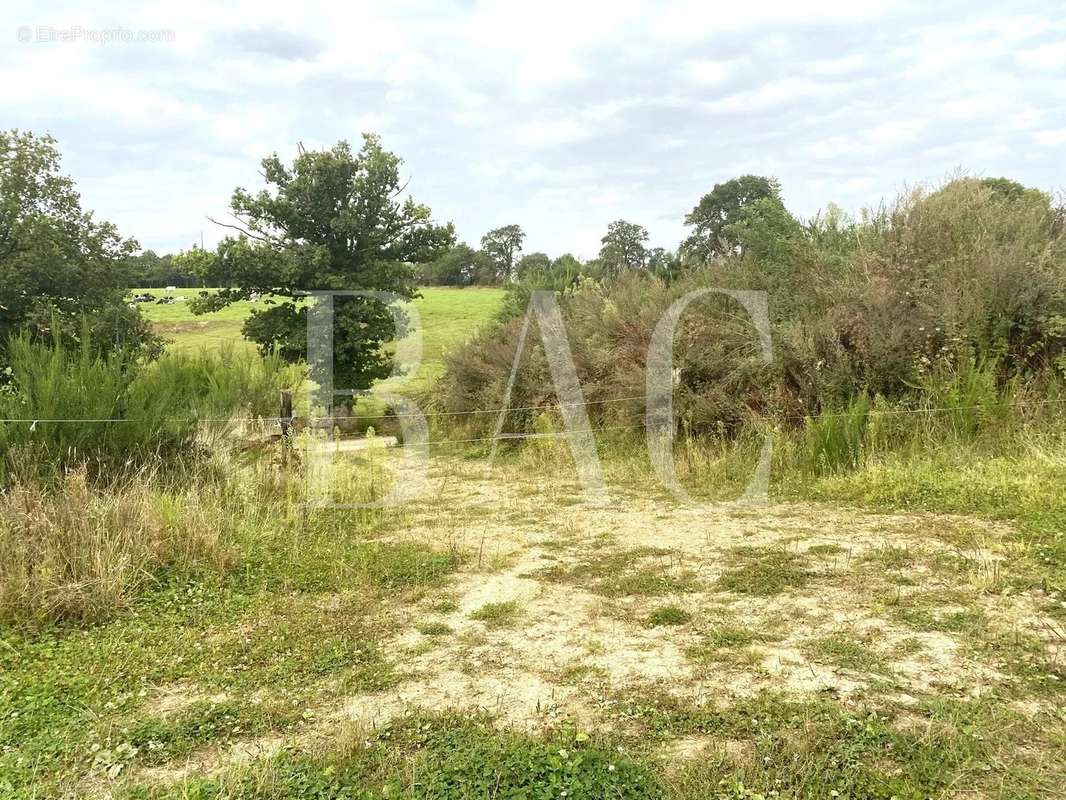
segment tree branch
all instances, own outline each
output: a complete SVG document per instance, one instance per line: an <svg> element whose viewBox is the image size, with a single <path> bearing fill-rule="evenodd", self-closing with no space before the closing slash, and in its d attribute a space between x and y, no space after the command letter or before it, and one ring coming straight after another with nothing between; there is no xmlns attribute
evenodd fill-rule
<svg viewBox="0 0 1066 800"><path fill-rule="evenodd" d="M235 230L249 237L267 244L276 244L276 242L265 235L254 232L241 225L237 225L221 222L210 216L206 216L209 221L218 226Z"/></svg>

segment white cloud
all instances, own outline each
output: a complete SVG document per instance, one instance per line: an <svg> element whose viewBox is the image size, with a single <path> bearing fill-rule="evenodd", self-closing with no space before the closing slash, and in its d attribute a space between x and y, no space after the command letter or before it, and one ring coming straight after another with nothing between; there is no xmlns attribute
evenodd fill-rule
<svg viewBox="0 0 1066 800"><path fill-rule="evenodd" d="M812 0L806 3L798 3L787 0L751 0L741 3L710 3L703 0L688 0L656 7L659 13L653 13L651 27L657 36L672 41L700 41L718 32L752 28L781 23L812 23L832 21L854 21L877 17L887 9L901 4L880 0L858 3L853 0Z"/></svg>
<svg viewBox="0 0 1066 800"><path fill-rule="evenodd" d="M868 131L864 133L866 139L873 148L877 148L895 145L915 139L920 132L926 127L926 122L919 120L892 120L875 125Z"/></svg>
<svg viewBox="0 0 1066 800"><path fill-rule="evenodd" d="M703 59L686 62L685 71L690 81L700 85L720 85L728 78L735 73L737 66L736 61L720 61Z"/></svg>
<svg viewBox="0 0 1066 800"><path fill-rule="evenodd" d="M1057 146L1066 144L1066 128L1038 131L1034 133L1033 137L1039 144L1047 146Z"/></svg>
<svg viewBox="0 0 1066 800"><path fill-rule="evenodd" d="M867 64L867 57L863 54L854 54L844 57L820 60L814 62L810 69L813 74L823 76L839 76L849 74L859 70Z"/></svg>
<svg viewBox="0 0 1066 800"><path fill-rule="evenodd" d="M1061 73L1066 72L1066 41L1060 41L1043 45L1026 50L1018 54L1018 59L1023 65L1034 68L1046 70L1055 70Z"/></svg>
<svg viewBox="0 0 1066 800"><path fill-rule="evenodd" d="M705 111L739 113L761 111L814 96L827 94L836 91L832 85L796 77L787 77L761 85L753 90L729 95L721 99L704 102L702 106Z"/></svg>
<svg viewBox="0 0 1066 800"><path fill-rule="evenodd" d="M518 144L527 147L550 147L573 142L591 135L592 131L587 127L575 119L571 118L533 120L519 125L515 131L515 138Z"/></svg>
<svg viewBox="0 0 1066 800"><path fill-rule="evenodd" d="M760 0L728 5L691 0L526 4L405 0L387 4L309 4L297 15L288 1L162 4L120 0L95 8L64 0L42 4L8 4L0 10L0 33L31 25L173 29L169 45L7 45L0 50L0 99L5 125L54 132L89 206L157 250L187 246L204 226L204 215L223 213L235 185L258 186L258 160L274 150L291 157L298 141L323 146L374 129L403 157L415 196L455 222L463 238L475 242L489 226L518 221L527 228L530 249L593 255L608 221L624 216L649 226L654 244L674 247L682 235L681 217L714 183L747 171L777 174L795 211L806 216L832 199L851 209L874 202L907 182L939 179L960 164L985 174L1005 174L1038 186L1062 185L1066 170L1056 150L1066 144L1066 22L1055 4L1031 0L1028 13L1007 12L991 0L932 7L915 1L866 3Z"/></svg>

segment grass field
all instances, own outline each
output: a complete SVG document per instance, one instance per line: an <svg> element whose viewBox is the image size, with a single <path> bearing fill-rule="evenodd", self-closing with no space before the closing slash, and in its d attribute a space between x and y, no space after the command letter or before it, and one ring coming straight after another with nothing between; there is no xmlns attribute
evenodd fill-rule
<svg viewBox="0 0 1066 800"><path fill-rule="evenodd" d="M206 541L212 558L200 570L173 570L114 618L84 629L0 630L0 789L5 797L272 799L621 798L625 800L757 800L761 798L1044 798L1060 796L1066 781L1066 731L1061 702L1066 677L1061 559L1042 556L1045 537L1066 519L1060 462L1029 458L968 471L951 458L927 469L909 462L895 478L889 465L824 482L778 485L772 506L677 507L624 457L606 461L614 503L594 510L581 503L564 446L544 442L488 469L482 462L438 454L431 463L431 491L404 508L308 511L300 504L299 479L286 481L267 460L228 460L221 471L228 478L192 497L161 493L158 503L183 510L186 531ZM355 454L340 467L349 502L379 496L388 483L385 457ZM888 492L877 507L863 510L804 497L868 498L871 485ZM903 512L888 495L904 485L919 501ZM1013 496L1012 512L969 499ZM639 450L639 442L605 442L611 452ZM953 504L972 507L974 515L936 513ZM80 514L76 490L64 500Z"/></svg>
<svg viewBox="0 0 1066 800"><path fill-rule="evenodd" d="M502 289L477 287L459 289L443 287L424 287L413 304L421 318L423 337L423 360L420 370L403 384L405 391L416 391L430 385L443 369L443 354L461 342L495 314L501 306L504 293ZM224 346L253 349L254 345L241 337L241 326L251 311L270 308L265 298L255 302L241 301L217 312L196 316L189 310L188 299L197 296L199 289L177 289L172 295L183 300L169 304L145 303L140 305L142 312L157 331L170 341L169 347L180 349L217 349ZM160 297L165 293L159 289L135 289L134 294L145 292ZM380 388L389 388L389 381Z"/></svg>
<svg viewBox="0 0 1066 800"><path fill-rule="evenodd" d="M679 440L675 467L698 503L679 503L656 481L640 434L605 429L596 436L611 501L590 506L582 497L567 442L543 438L505 448L492 464L469 442L440 442L431 449L424 493L398 508L371 505L413 469L396 448L339 449L329 486L341 507L317 508L307 502L311 459L325 450L314 432L299 433L296 447L259 438L208 448L181 474L138 472L127 485L94 487L76 470L47 490L24 485L0 496L0 552L19 553L31 583L49 586L87 614L50 623L10 615L0 626L0 797L141 800L829 800L1033 800L1063 796L1066 770L1066 432L1041 417L979 437L930 439L936 446L869 452L838 470L808 470L799 433L779 432L766 505L737 503L760 444ZM501 300L499 291L427 289L420 303L426 335L424 384L440 371L441 354L490 317ZM241 307L205 324L174 305L146 309L177 347L213 347L238 333ZM17 589L0 558L0 609L18 609ZM27 541L63 557L46 560L22 549ZM908 414L917 431L930 422Z"/></svg>

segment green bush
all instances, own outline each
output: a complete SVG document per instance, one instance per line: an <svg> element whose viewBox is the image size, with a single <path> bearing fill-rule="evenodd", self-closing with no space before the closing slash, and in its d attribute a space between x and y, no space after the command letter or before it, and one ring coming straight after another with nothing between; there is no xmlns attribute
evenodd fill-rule
<svg viewBox="0 0 1066 800"><path fill-rule="evenodd" d="M165 457L191 454L205 429L218 433L227 429L231 416L260 416L276 412L279 389L296 386L300 373L277 358L225 353L171 354L146 365L120 350L103 355L93 349L87 336L76 350L54 342L48 346L23 336L10 341L7 349L12 371L12 382L0 395L0 435L0 482L16 476L38 477L43 473L55 475L76 464L86 464L94 472L122 467L137 467Z"/></svg>
<svg viewBox="0 0 1066 800"><path fill-rule="evenodd" d="M886 431L876 413L878 403L911 409L951 407L952 412L924 418L932 435L969 438L1006 417L1020 385L1039 393L1060 376L1066 352L1066 231L1063 211L1037 190L1002 191L997 184L963 177L933 192L916 191L856 222L833 212L804 226L782 226L757 214L746 220L745 241L761 242L700 266L670 283L638 270L601 282L585 279L559 295L568 339L593 424L641 425L646 409L641 398L645 393L647 347L655 327L671 304L688 292L709 288L761 290L768 292L774 359L764 365L756 330L734 299L718 294L693 301L677 326L674 343L674 411L679 431L692 434L730 435L767 416L786 426L805 428L809 459L834 469L859 459L869 424L878 436ZM505 319L451 355L436 400L448 412L498 407L510 379L522 318ZM529 333L509 403L518 409L557 403L548 365L534 327ZM506 430L531 431L538 411L512 411ZM463 424L479 435L490 434L496 417L482 414ZM823 414L834 414L832 421L803 422ZM787 243L763 242L772 236L787 236Z"/></svg>

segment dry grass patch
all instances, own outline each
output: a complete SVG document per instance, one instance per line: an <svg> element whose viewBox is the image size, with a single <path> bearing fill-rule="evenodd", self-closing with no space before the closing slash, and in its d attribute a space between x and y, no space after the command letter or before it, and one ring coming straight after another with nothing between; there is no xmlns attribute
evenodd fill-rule
<svg viewBox="0 0 1066 800"><path fill-rule="evenodd" d="M651 597L696 591L698 586L694 573L683 564L679 556L671 550L660 548L641 547L628 550L604 552L589 556L576 563L561 563L535 572L532 577L542 580L578 585L590 593L613 598L630 596Z"/></svg>
<svg viewBox="0 0 1066 800"><path fill-rule="evenodd" d="M88 621L102 619L127 603L162 569L208 569L222 574L230 559L222 543L217 510L156 493L140 482L112 492L97 492L88 486L84 470L68 474L59 490L52 492L38 486L22 485L0 495L0 620L22 624L40 624L65 619Z"/></svg>
<svg viewBox="0 0 1066 800"><path fill-rule="evenodd" d="M471 614L469 618L483 623L489 628L504 628L513 626L522 614L517 601L504 601L486 604Z"/></svg>

